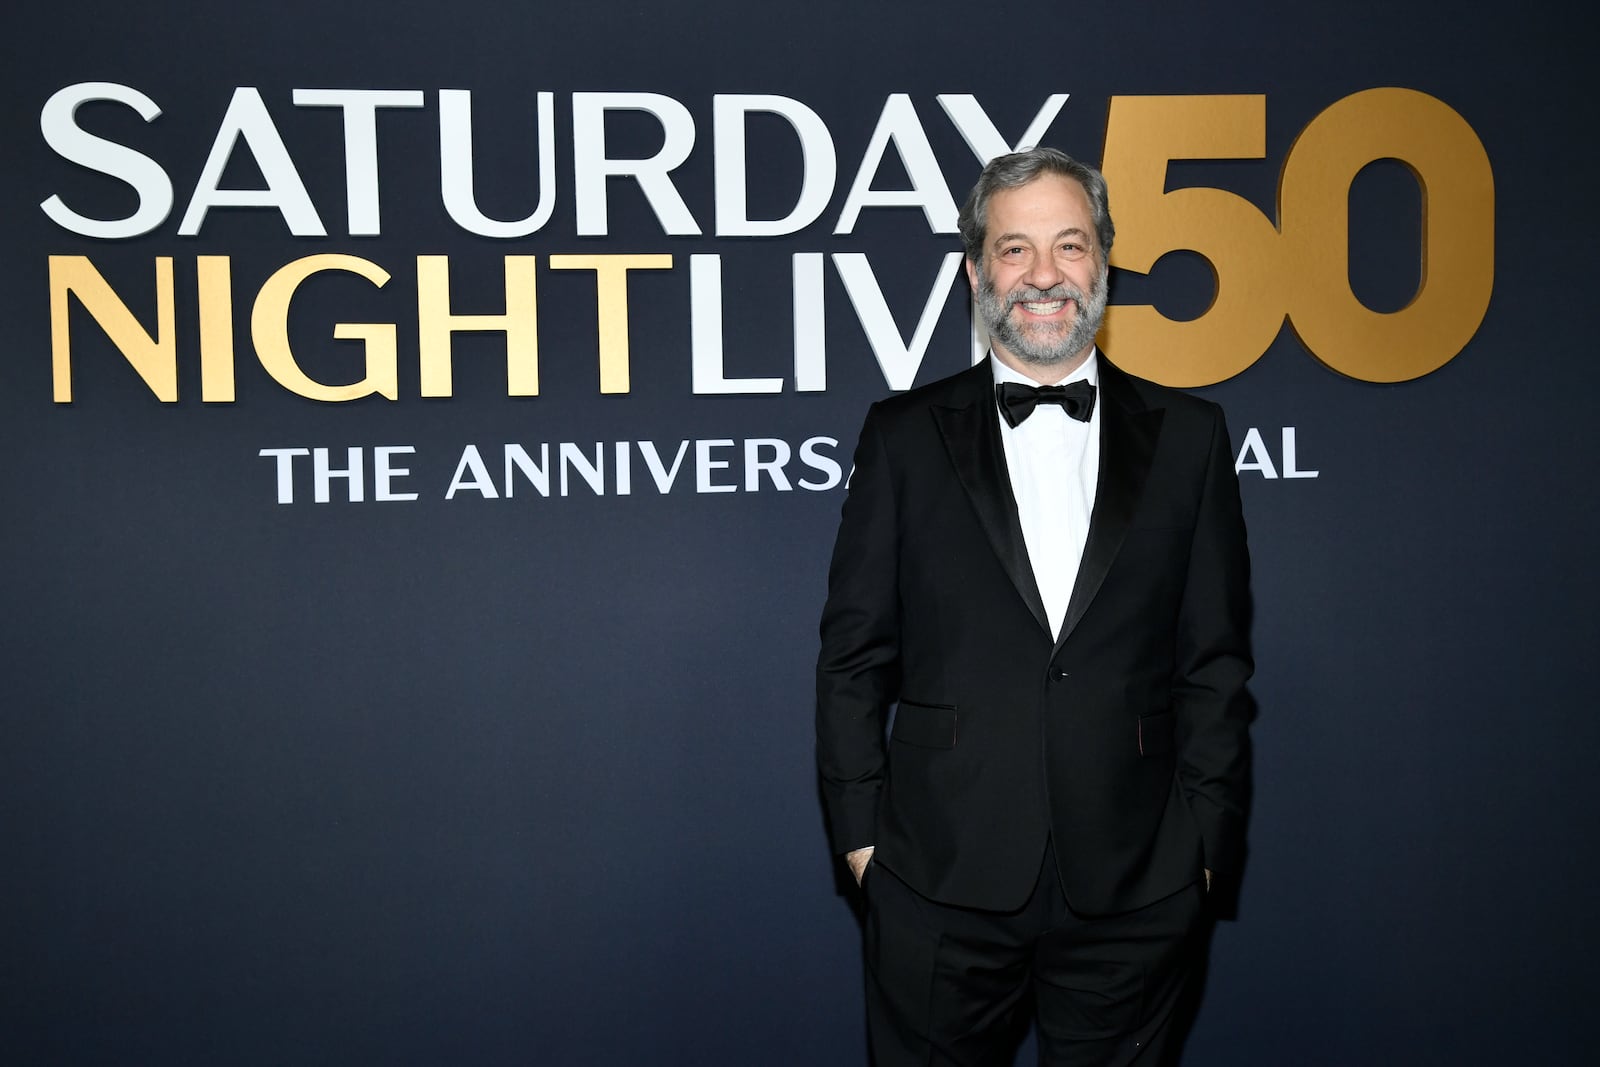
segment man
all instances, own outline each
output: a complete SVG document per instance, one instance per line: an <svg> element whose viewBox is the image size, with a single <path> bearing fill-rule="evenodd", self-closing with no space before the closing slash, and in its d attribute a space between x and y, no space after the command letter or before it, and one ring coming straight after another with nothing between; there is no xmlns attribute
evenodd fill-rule
<svg viewBox="0 0 1600 1067"><path fill-rule="evenodd" d="M968 277L991 338L990 358L968 371L875 404L864 423L830 572L818 672L818 755L830 836L865 893L869 1031L877 1065L993 1063L1012 1047L1032 1002L1043 1063L1159 1063L1167 1053L1174 1006L1189 970L1205 891L1236 876L1241 861L1249 776L1249 556L1224 417L1215 405L1124 374L1095 350L1114 234L1101 175L1051 148L1002 156L987 165L960 216Z"/></svg>

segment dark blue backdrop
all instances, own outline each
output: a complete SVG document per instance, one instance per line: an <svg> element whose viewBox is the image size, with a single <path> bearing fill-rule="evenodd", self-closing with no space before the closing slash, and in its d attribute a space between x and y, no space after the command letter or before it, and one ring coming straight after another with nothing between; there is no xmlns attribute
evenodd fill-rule
<svg viewBox="0 0 1600 1067"><path fill-rule="evenodd" d="M1367 2L1301 13L1265 3L980 10L950 3L751 5L278 3L263 10L87 3L4 15L0 390L0 606L0 1060L32 1064L863 1063L857 928L831 868L815 793L810 719L815 623L842 489L744 492L740 446L712 448L734 493L694 493L694 444L671 493L658 493L635 451L632 493L443 497L467 444L498 478L503 444L655 442L670 460L680 441L833 438L845 466L862 412L888 389L831 260L825 270L827 389L795 390L790 254L865 252L905 338L954 239L911 208L867 208L851 236L831 233L886 98L909 93L957 200L979 168L934 97L969 92L1013 139L1052 92L1073 94L1043 140L1098 160L1112 95L1265 93L1266 159L1175 165L1171 182L1231 189L1272 216L1279 169L1298 132L1329 104L1372 86L1414 87L1451 105L1477 132L1494 167L1494 300L1462 355L1421 380L1380 386L1330 372L1286 328L1254 368L1206 391L1272 448L1294 426L1303 479L1242 475L1257 578L1257 802L1239 920L1219 926L1190 1064L1561 1063L1583 1060L1579 1019L1594 994L1596 823L1590 771L1600 739L1588 675L1596 641L1594 346L1587 328L1595 111L1576 32L1560 6ZM712 94L787 95L820 114L838 151L837 187L820 220L790 237L714 236ZM689 109L698 140L673 178L705 236L666 236L635 185L612 182L609 237L579 237L574 216L571 101L573 92L662 93ZM360 377L358 347L327 340L331 322L397 322L400 398L319 404L278 387L252 358L249 305L268 274L317 252L364 256L394 275L386 288L335 278L302 289L289 328L307 372L333 382ZM148 125L117 104L84 108L82 125L161 162L175 188L172 215L144 236L102 241L68 233L37 206L50 195L105 219L134 210L128 187L52 153L40 133L40 110L59 88L96 80L136 87L164 110ZM540 396L507 398L501 335L457 335L453 397L418 398L415 256L448 254L457 312L501 311L503 255L538 255ZM174 257L180 401L161 404L80 307L72 312L74 402L53 402L48 256L87 256L148 329L155 325L154 259ZM177 227L236 86L257 87L331 236L294 238L274 210L217 208L193 238ZM438 89L473 90L479 203L488 214L520 218L533 204L535 93L556 93L557 206L541 232L511 241L472 236L450 221L439 196ZM1418 190L1401 167L1376 166L1352 187L1352 283L1375 307L1399 307L1418 282ZM425 107L379 114L382 235L347 235L342 129L336 112L293 107L293 89L423 89ZM295 504L277 504L269 448L395 446L417 501L365 501L316 504L302 463ZM673 268L630 280L631 391L598 393L593 273L549 271L549 254L670 253ZM727 374L787 378L777 396L694 394L688 256L721 253ZM195 256L232 256L238 399L209 405L199 399ZM799 193L799 151L782 126L752 122L751 213L781 216ZM1204 264L1183 254L1112 292L1191 317L1210 299ZM968 361L966 295L952 287L917 380L955 372ZM654 153L662 134L638 116L615 118L613 153ZM224 185L260 183L244 150ZM892 149L876 186L906 185Z"/></svg>

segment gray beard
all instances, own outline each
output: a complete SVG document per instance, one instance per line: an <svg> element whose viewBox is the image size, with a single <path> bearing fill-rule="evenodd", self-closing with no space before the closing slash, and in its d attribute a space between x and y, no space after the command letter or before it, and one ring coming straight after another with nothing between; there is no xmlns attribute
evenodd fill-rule
<svg viewBox="0 0 1600 1067"><path fill-rule="evenodd" d="M1047 291L1023 286L1002 297L979 266L978 309L992 340L1024 363L1047 366L1062 363L1092 344L1101 324L1108 300L1108 271L1102 268L1087 296L1075 287L1062 283ZM1051 326L1020 327L1012 317L1011 310L1017 303L1059 300L1071 300L1077 311L1069 327L1063 332Z"/></svg>

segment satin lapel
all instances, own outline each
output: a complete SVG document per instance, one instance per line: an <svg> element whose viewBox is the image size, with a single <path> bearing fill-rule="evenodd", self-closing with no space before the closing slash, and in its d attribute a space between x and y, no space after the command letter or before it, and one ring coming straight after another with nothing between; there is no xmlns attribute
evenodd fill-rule
<svg viewBox="0 0 1600 1067"><path fill-rule="evenodd" d="M1083 557L1056 647L1066 640L1091 604L1122 544L1145 485L1164 414L1162 409L1147 409L1125 375L1101 357L1100 371L1101 415L1101 445L1098 484Z"/></svg>
<svg viewBox="0 0 1600 1067"><path fill-rule="evenodd" d="M1029 562L1000 438L999 417L991 390L992 372L986 360L966 373L964 404L959 401L949 406L935 406L931 409L958 477L1001 564L1042 629L1049 632L1048 617Z"/></svg>

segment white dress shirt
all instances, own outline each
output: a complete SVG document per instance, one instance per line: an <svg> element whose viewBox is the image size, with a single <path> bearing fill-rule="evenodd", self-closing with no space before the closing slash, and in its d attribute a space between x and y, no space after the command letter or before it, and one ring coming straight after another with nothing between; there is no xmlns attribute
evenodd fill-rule
<svg viewBox="0 0 1600 1067"><path fill-rule="evenodd" d="M1000 428L1009 477L1031 566L1045 607L1052 634L1059 636L1083 554L1095 498L1099 471L1101 399L1098 394L1098 352L1093 349L1082 365L1054 385L1083 380L1097 387L1096 403L1087 423L1072 419L1059 404L1039 404L1030 417L1014 429L1001 418ZM995 381L1039 385L991 355Z"/></svg>

